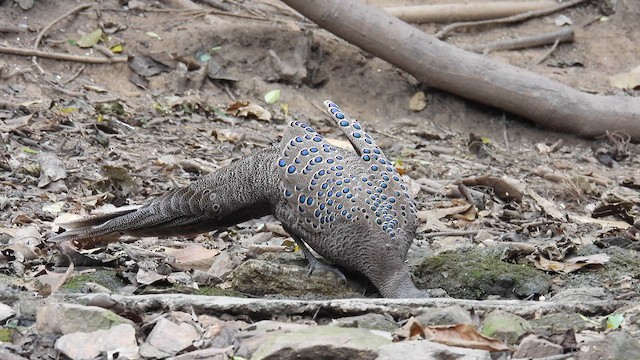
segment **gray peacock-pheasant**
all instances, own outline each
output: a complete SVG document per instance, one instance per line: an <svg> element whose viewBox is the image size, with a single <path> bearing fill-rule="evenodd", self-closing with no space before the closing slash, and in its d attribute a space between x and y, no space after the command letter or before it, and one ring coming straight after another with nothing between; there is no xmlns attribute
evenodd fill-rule
<svg viewBox="0 0 640 360"><path fill-rule="evenodd" d="M384 297L405 298L426 297L427 293L417 289L411 279L408 267L404 261L417 227L416 209L403 180L370 135L364 131L358 121L345 115L335 103L326 100L325 108L355 149L354 153L331 145L311 127L298 121L290 121L279 144L256 152L194 182L188 186L173 190L139 208L80 220L62 225L69 230L50 238L55 242L84 239L112 234L123 234L141 237L187 235L215 230L269 214L275 216L304 252L312 269L326 266L311 254L306 245L331 262L362 274L372 282Z"/></svg>

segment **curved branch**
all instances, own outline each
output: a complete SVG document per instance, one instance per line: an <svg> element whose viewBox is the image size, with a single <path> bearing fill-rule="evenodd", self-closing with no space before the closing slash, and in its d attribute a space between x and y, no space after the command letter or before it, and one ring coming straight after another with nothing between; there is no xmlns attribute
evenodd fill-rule
<svg viewBox="0 0 640 360"><path fill-rule="evenodd" d="M465 51L445 43L393 17L381 10L358 1L322 0L282 0L287 4L330 32L410 73L419 80L430 86L525 117L546 128L589 137L601 136L607 132L622 131L631 136L634 141L640 141L640 99L629 97L603 96L584 93L541 75L513 66L495 61L483 56Z"/></svg>

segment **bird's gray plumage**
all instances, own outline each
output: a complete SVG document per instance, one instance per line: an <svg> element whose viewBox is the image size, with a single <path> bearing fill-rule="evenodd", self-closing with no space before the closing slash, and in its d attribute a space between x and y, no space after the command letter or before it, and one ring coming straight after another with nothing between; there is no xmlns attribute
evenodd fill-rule
<svg viewBox="0 0 640 360"><path fill-rule="evenodd" d="M76 240L118 233L139 236L159 236L184 235L214 230L268 214L273 214L296 241L303 241L325 258L346 268L360 272L368 278L385 297L422 297L426 295L414 286L404 260L415 233L417 222L415 206L407 191L407 187L389 160L357 121L348 117L332 101L325 101L325 108L351 143L356 153L332 146L316 131L304 123L293 121L287 126L280 144L254 153L194 182L188 186L174 190L135 210L86 219L66 225L70 230L53 237L52 241Z"/></svg>

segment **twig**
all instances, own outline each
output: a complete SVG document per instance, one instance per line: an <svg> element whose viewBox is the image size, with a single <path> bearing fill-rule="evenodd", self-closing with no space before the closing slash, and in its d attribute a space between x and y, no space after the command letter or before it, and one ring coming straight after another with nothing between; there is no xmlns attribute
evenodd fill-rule
<svg viewBox="0 0 640 360"><path fill-rule="evenodd" d="M479 229L477 230L446 230L448 231L433 232L422 235L426 238L430 238L442 236L458 236L475 235L482 231L485 231L491 235L501 235L503 232L493 230Z"/></svg>
<svg viewBox="0 0 640 360"><path fill-rule="evenodd" d="M72 9L44 27L38 34L34 42L33 49L34 51L38 51L38 47L41 40L45 33L53 26L65 18L73 14L82 10L90 7L96 5L96 3L87 3L89 4L84 4L76 7ZM39 70L41 74L44 74L44 70L38 65L37 60L37 55L32 56L32 62L35 67Z"/></svg>
<svg viewBox="0 0 640 360"><path fill-rule="evenodd" d="M482 51L485 55L493 51L521 49L541 46L554 43L555 41L564 42L571 42L574 38L574 32L572 28L568 28L557 31L536 35L511 39L476 45L465 49L478 52Z"/></svg>
<svg viewBox="0 0 640 360"><path fill-rule="evenodd" d="M450 32L459 28L495 24L504 24L524 21L532 18L544 16L560 11L587 1L588 0L575 0L562 4L560 4L552 8L532 11L499 19L454 23L445 27L434 36L439 39L443 39Z"/></svg>
<svg viewBox="0 0 640 360"><path fill-rule="evenodd" d="M539 64L540 64L546 60L555 50L558 46L560 42L560 40L558 37L550 49L546 52L537 60L529 65L529 69L530 68Z"/></svg>
<svg viewBox="0 0 640 360"><path fill-rule="evenodd" d="M43 58L86 63L93 64L101 64L124 63L128 61L128 57L121 56L112 58L98 58L92 57L58 53L52 53L43 51L11 47L0 47L0 53L23 56L33 56Z"/></svg>
<svg viewBox="0 0 640 360"><path fill-rule="evenodd" d="M63 85L65 85L76 79L83 71L85 69L85 65L83 64L77 72L72 76L68 79L62 82Z"/></svg>
<svg viewBox="0 0 640 360"><path fill-rule="evenodd" d="M537 10L548 9L557 5L552 1L520 1L494 1L478 3L471 2L448 4L435 4L393 7L383 8L386 12L406 22L415 23L442 22L479 20L500 18Z"/></svg>

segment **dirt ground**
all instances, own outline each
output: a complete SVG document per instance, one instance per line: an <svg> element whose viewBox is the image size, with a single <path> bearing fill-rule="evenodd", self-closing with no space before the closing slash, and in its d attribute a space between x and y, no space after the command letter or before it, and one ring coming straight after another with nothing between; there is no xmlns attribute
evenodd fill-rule
<svg viewBox="0 0 640 360"><path fill-rule="evenodd" d="M618 133L590 140L540 129L522 118L430 88L393 66L362 51L314 25L277 0L224 2L229 9L211 13L183 9L158 1L105 1L61 20L47 31L38 45L38 50L102 58L104 49L123 49L114 56L136 56L143 63L94 64L39 58L36 67L28 57L0 54L0 144L0 273L8 276L0 286L3 291L48 295L70 279L59 250L45 241L58 229L53 221L63 213L86 214L109 205L134 205L193 180L255 150L279 142L284 124L293 117L307 122L330 139L341 135L322 111L322 101L332 98L350 115L360 120L400 170L410 177L422 220L408 260L422 275L421 287L438 287L443 267L432 267L422 260L448 253L466 254L512 243L510 256L502 254L499 261L527 266L547 279L546 289L519 293L488 290L481 292L443 286L451 296L469 298L548 298L571 287L604 288L611 299L636 300L640 289L640 148ZM575 42L562 44L542 63L533 65L550 47L493 52L486 57L526 68L586 92L638 96L638 91L623 91L610 86L609 77L640 66L639 8L632 0L619 2L614 14L603 15L603 3L587 4L520 24L480 28L454 33L446 42L461 47L484 42L557 30L556 20L560 14L570 18L576 33ZM140 267L159 273L156 259L142 251L160 252L170 247L182 248L195 243L209 249L232 251L233 268L245 259L247 249L228 240L249 240L251 247L262 245L255 237L269 219L190 239L127 239L140 253L132 256L131 249L88 245L82 255L93 259L77 270L84 271L118 264L124 284L139 292L144 282L130 281ZM39 31L83 1L36 1L32 8L24 11L11 0L0 1L1 47L32 48ZM105 33L102 43L81 49L76 43L99 28ZM291 248L287 236L273 229L265 244ZM418 112L410 109L410 99L421 90L426 96L426 107ZM265 291L237 288L224 281L222 288L260 296ZM378 6L417 4L421 1L367 1ZM444 24L425 24L418 27L433 35ZM244 102L254 106L240 114L228 110ZM279 101L268 104L265 94L280 89ZM468 197L459 193L470 188Z"/></svg>

